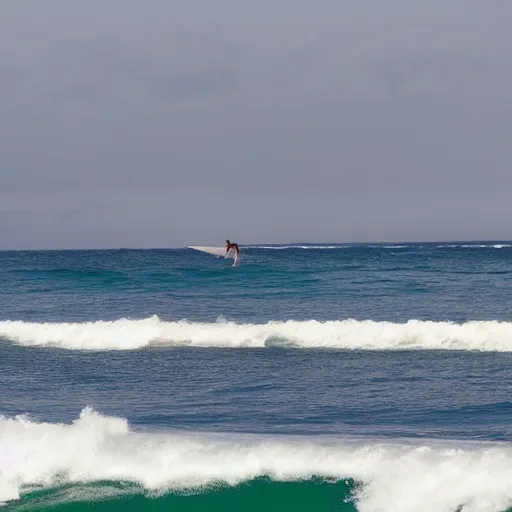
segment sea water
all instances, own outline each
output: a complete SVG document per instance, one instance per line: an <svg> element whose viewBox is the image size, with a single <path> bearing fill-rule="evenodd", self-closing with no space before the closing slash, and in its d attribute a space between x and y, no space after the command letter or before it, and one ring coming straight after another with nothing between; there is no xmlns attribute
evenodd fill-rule
<svg viewBox="0 0 512 512"><path fill-rule="evenodd" d="M0 253L0 496L3 510L21 510L326 511L392 512L411 511L504 511L512 506L512 245L505 242L471 243L261 246L242 247L240 265L190 250L36 251Z"/></svg>

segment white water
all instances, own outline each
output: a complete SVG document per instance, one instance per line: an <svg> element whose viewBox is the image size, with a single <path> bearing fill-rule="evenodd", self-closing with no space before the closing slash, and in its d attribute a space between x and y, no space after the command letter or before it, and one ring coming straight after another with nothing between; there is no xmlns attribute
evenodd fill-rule
<svg viewBox="0 0 512 512"><path fill-rule="evenodd" d="M461 244L452 244L448 245L439 245L438 248L491 248L500 249L505 248L512 247L512 245L508 244Z"/></svg>
<svg viewBox="0 0 512 512"><path fill-rule="evenodd" d="M185 320L172 322L163 321L156 316L140 320L122 319L114 321L102 321L83 323L33 323L18 321L0 321L0 338L24 346L50 346L78 350L130 350L153 346L236 347L250 347L283 346L299 348L381 350L425 349L444 350L464 350L512 352L512 322L476 321L462 324L413 320L403 324L388 322L346 320L319 322L314 320L302 321L270 322L263 324L245 324L223 321L208 323L189 322Z"/></svg>
<svg viewBox="0 0 512 512"><path fill-rule="evenodd" d="M0 416L0 501L17 500L24 488L28 487L101 481L132 481L151 491L177 490L221 483L232 485L261 476L268 476L276 480L295 480L321 476L341 479L349 477L365 484L355 497L359 512L434 512L453 511L463 504L463 512L502 512L512 501L512 448L509 444L420 441L385 442L374 440L327 438L185 433L139 433L131 431L124 418L105 417L86 407L72 425L37 423L25 417L7 418Z"/></svg>
<svg viewBox="0 0 512 512"><path fill-rule="evenodd" d="M268 249L273 250L296 249L339 249L362 248L391 249L435 247L433 245L425 245L416 243L414 244L357 244L320 245L303 245L299 244L281 245L250 245L244 246L244 248L253 249ZM435 246L437 248L445 249L448 248L462 248L466 249L477 248L490 248L499 249L512 247L512 244L506 243L500 243L496 244L492 243L462 244L448 243L450 244L439 244Z"/></svg>
<svg viewBox="0 0 512 512"><path fill-rule="evenodd" d="M244 246L244 248L255 249L281 250L290 249L314 249L318 250L323 249L343 249L351 246L349 245L281 245L277 246L265 245L250 245L248 246Z"/></svg>

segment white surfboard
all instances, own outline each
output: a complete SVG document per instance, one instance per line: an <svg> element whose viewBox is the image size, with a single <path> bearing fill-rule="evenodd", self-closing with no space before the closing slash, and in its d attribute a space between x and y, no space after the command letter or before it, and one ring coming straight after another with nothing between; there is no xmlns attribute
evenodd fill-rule
<svg viewBox="0 0 512 512"><path fill-rule="evenodd" d="M226 253L225 247L202 246L186 246L189 248L198 251L213 255L219 257L224 257ZM226 258L234 258L234 250L230 249L229 253L226 256Z"/></svg>
<svg viewBox="0 0 512 512"><path fill-rule="evenodd" d="M228 259L234 259L233 267L237 263L238 259L236 253L234 249L230 249L230 250L226 256L226 247L202 246L187 246L187 248L191 249L208 254L218 257L222 257Z"/></svg>

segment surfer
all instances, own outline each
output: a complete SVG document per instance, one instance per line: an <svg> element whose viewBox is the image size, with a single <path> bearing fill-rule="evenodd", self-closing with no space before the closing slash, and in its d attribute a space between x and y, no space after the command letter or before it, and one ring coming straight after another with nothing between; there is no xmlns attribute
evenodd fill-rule
<svg viewBox="0 0 512 512"><path fill-rule="evenodd" d="M238 260L239 256L239 248L237 243L231 243L229 239L227 240L226 241L226 251L225 256L227 256L230 250L233 249L235 253L234 261L233 266L235 266Z"/></svg>
<svg viewBox="0 0 512 512"><path fill-rule="evenodd" d="M228 254L231 249L232 249L235 251L237 258L239 254L239 249L238 244L234 243L231 243L229 239L227 240L226 241L226 255Z"/></svg>

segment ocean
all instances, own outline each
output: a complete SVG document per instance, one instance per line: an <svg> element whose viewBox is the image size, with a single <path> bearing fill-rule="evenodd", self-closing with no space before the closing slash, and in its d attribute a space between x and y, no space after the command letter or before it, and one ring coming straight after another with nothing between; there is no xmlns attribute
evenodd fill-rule
<svg viewBox="0 0 512 512"><path fill-rule="evenodd" d="M240 265L189 250L0 251L0 511L170 510L177 511L503 512L512 508L512 242L489 242L390 244L311 244L241 247Z"/></svg>

